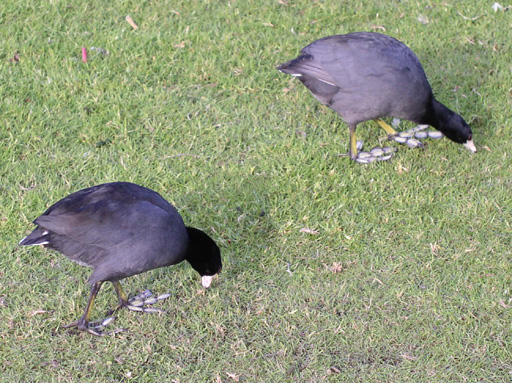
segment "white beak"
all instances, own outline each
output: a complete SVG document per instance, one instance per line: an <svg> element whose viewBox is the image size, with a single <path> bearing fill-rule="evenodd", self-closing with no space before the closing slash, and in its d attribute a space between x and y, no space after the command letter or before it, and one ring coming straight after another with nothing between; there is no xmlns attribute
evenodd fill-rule
<svg viewBox="0 0 512 383"><path fill-rule="evenodd" d="M476 147L473 142L473 140L468 140L467 142L463 144L465 147L474 153L478 152L477 151Z"/></svg>
<svg viewBox="0 0 512 383"><path fill-rule="evenodd" d="M208 288L210 286L213 279L213 276L206 276L206 275L201 277L201 283L204 288Z"/></svg>

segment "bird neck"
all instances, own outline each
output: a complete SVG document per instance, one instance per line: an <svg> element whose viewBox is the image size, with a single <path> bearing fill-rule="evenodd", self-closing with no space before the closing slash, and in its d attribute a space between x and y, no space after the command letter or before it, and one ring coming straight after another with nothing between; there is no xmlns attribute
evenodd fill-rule
<svg viewBox="0 0 512 383"><path fill-rule="evenodd" d="M426 115L427 119L426 124L430 125L438 130L442 132L451 129L451 124L450 122L456 114L456 113L448 108L443 104L439 102L433 97L432 98Z"/></svg>

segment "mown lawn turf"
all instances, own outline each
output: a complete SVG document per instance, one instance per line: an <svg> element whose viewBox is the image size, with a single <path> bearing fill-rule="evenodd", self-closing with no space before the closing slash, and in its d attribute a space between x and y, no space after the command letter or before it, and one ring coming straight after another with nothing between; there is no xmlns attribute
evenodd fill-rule
<svg viewBox="0 0 512 383"><path fill-rule="evenodd" d="M75 1L24 2L4 0L0 6L0 137L2 145L0 152L0 382L101 382L421 382L508 381L512 375L511 161L510 157L511 117L510 11L492 11L491 2L375 1ZM187 224L203 229L220 243L225 269L205 292L193 270L186 264L145 273L122 282L126 291L136 295L148 287L156 293L171 292L171 297L160 305L168 314L142 315L124 310L113 325L130 331L102 339L60 327L80 317L87 299L89 271L53 251L16 245L33 227L31 221L57 200L82 188L110 181L131 181L156 190L177 207ZM448 140L425 140L425 150L401 147L390 162L360 166L339 155L348 152L348 128L334 112L319 104L297 80L278 72L274 67L297 55L303 46L323 36L364 30L384 32L406 43L420 58L437 98L472 124L477 155ZM92 318L100 318L116 303L113 289L108 285L98 298ZM376 146L383 133L370 121L357 128L368 147ZM128 13L139 26L136 31L124 20ZM82 62L81 46L88 50L88 63Z"/></svg>

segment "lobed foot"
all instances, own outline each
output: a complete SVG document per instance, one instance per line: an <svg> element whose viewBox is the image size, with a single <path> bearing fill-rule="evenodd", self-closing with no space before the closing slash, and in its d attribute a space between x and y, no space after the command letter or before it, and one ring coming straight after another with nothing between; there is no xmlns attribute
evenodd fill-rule
<svg viewBox="0 0 512 383"><path fill-rule="evenodd" d="M104 331L106 327L116 319L115 317L108 317L100 322L85 322L84 324L82 320L76 321L62 327L65 328L76 328L81 331L86 331L91 334L97 336L113 335L117 333L127 331L123 328L117 328L111 331Z"/></svg>
<svg viewBox="0 0 512 383"><path fill-rule="evenodd" d="M127 308L132 311L144 312L149 313L158 313L165 312L164 310L157 308L150 307L146 307L146 305L152 305L159 301L169 298L171 294L168 293L162 294L156 297L153 297L153 293L149 290L147 290L142 293L129 299L128 302Z"/></svg>
<svg viewBox="0 0 512 383"><path fill-rule="evenodd" d="M118 328L114 329L111 331L104 331L106 327L116 319L115 317L108 317L102 321L98 323L99 322L91 322L86 330L88 332L93 335L98 336L112 335L115 334L126 331L128 331L124 328Z"/></svg>
<svg viewBox="0 0 512 383"><path fill-rule="evenodd" d="M386 147L382 148L376 147L367 152L363 151L359 151L357 156L355 160L356 162L365 164L370 163L376 161L386 161L392 158L393 154L396 149L392 147Z"/></svg>
<svg viewBox="0 0 512 383"><path fill-rule="evenodd" d="M402 144L405 144L411 148L418 147L424 147L424 145L418 140L427 138L438 139L444 136L441 132L437 131L425 131L430 125L419 125L415 127L406 131L398 133L394 135L389 135L389 139L390 139Z"/></svg>

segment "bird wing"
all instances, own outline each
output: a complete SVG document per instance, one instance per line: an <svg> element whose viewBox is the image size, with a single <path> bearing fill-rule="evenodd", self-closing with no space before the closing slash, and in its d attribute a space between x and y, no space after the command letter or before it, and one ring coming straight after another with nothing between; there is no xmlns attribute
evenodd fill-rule
<svg viewBox="0 0 512 383"><path fill-rule="evenodd" d="M167 213L158 207L146 201L137 201L133 203L126 203L122 201L114 201L102 200L95 203L81 206L80 211L64 211L60 209L55 209L48 215L43 215L37 218L34 222L38 225L56 234L66 237L83 245L90 245L105 248L110 248L114 246L120 246L126 242L133 241L143 233L151 232L161 225Z"/></svg>
<svg viewBox="0 0 512 383"><path fill-rule="evenodd" d="M311 56L318 67L329 74L334 84L342 89L353 89L366 86L370 83L378 87L380 82L387 84L395 82L402 84L407 83L427 83L425 74L417 57L406 45L395 39L381 34L353 33L348 35L330 36L316 41L307 46L301 51L302 55ZM371 77L371 82L366 80Z"/></svg>
<svg viewBox="0 0 512 383"><path fill-rule="evenodd" d="M133 184L123 182L99 185L70 194L53 205L33 222L38 225L57 234L69 237L84 244L111 246L120 243L130 237L127 233L133 234L140 232L148 231L161 224L160 220L170 217L175 220L182 220L175 208L171 205L156 192Z"/></svg>
<svg viewBox="0 0 512 383"><path fill-rule="evenodd" d="M303 54L298 57L280 66L278 69L283 72L294 76L301 77L311 77L315 79L323 82L329 85L336 86L336 82L332 76L324 69L321 62L315 59L314 55L307 54Z"/></svg>

